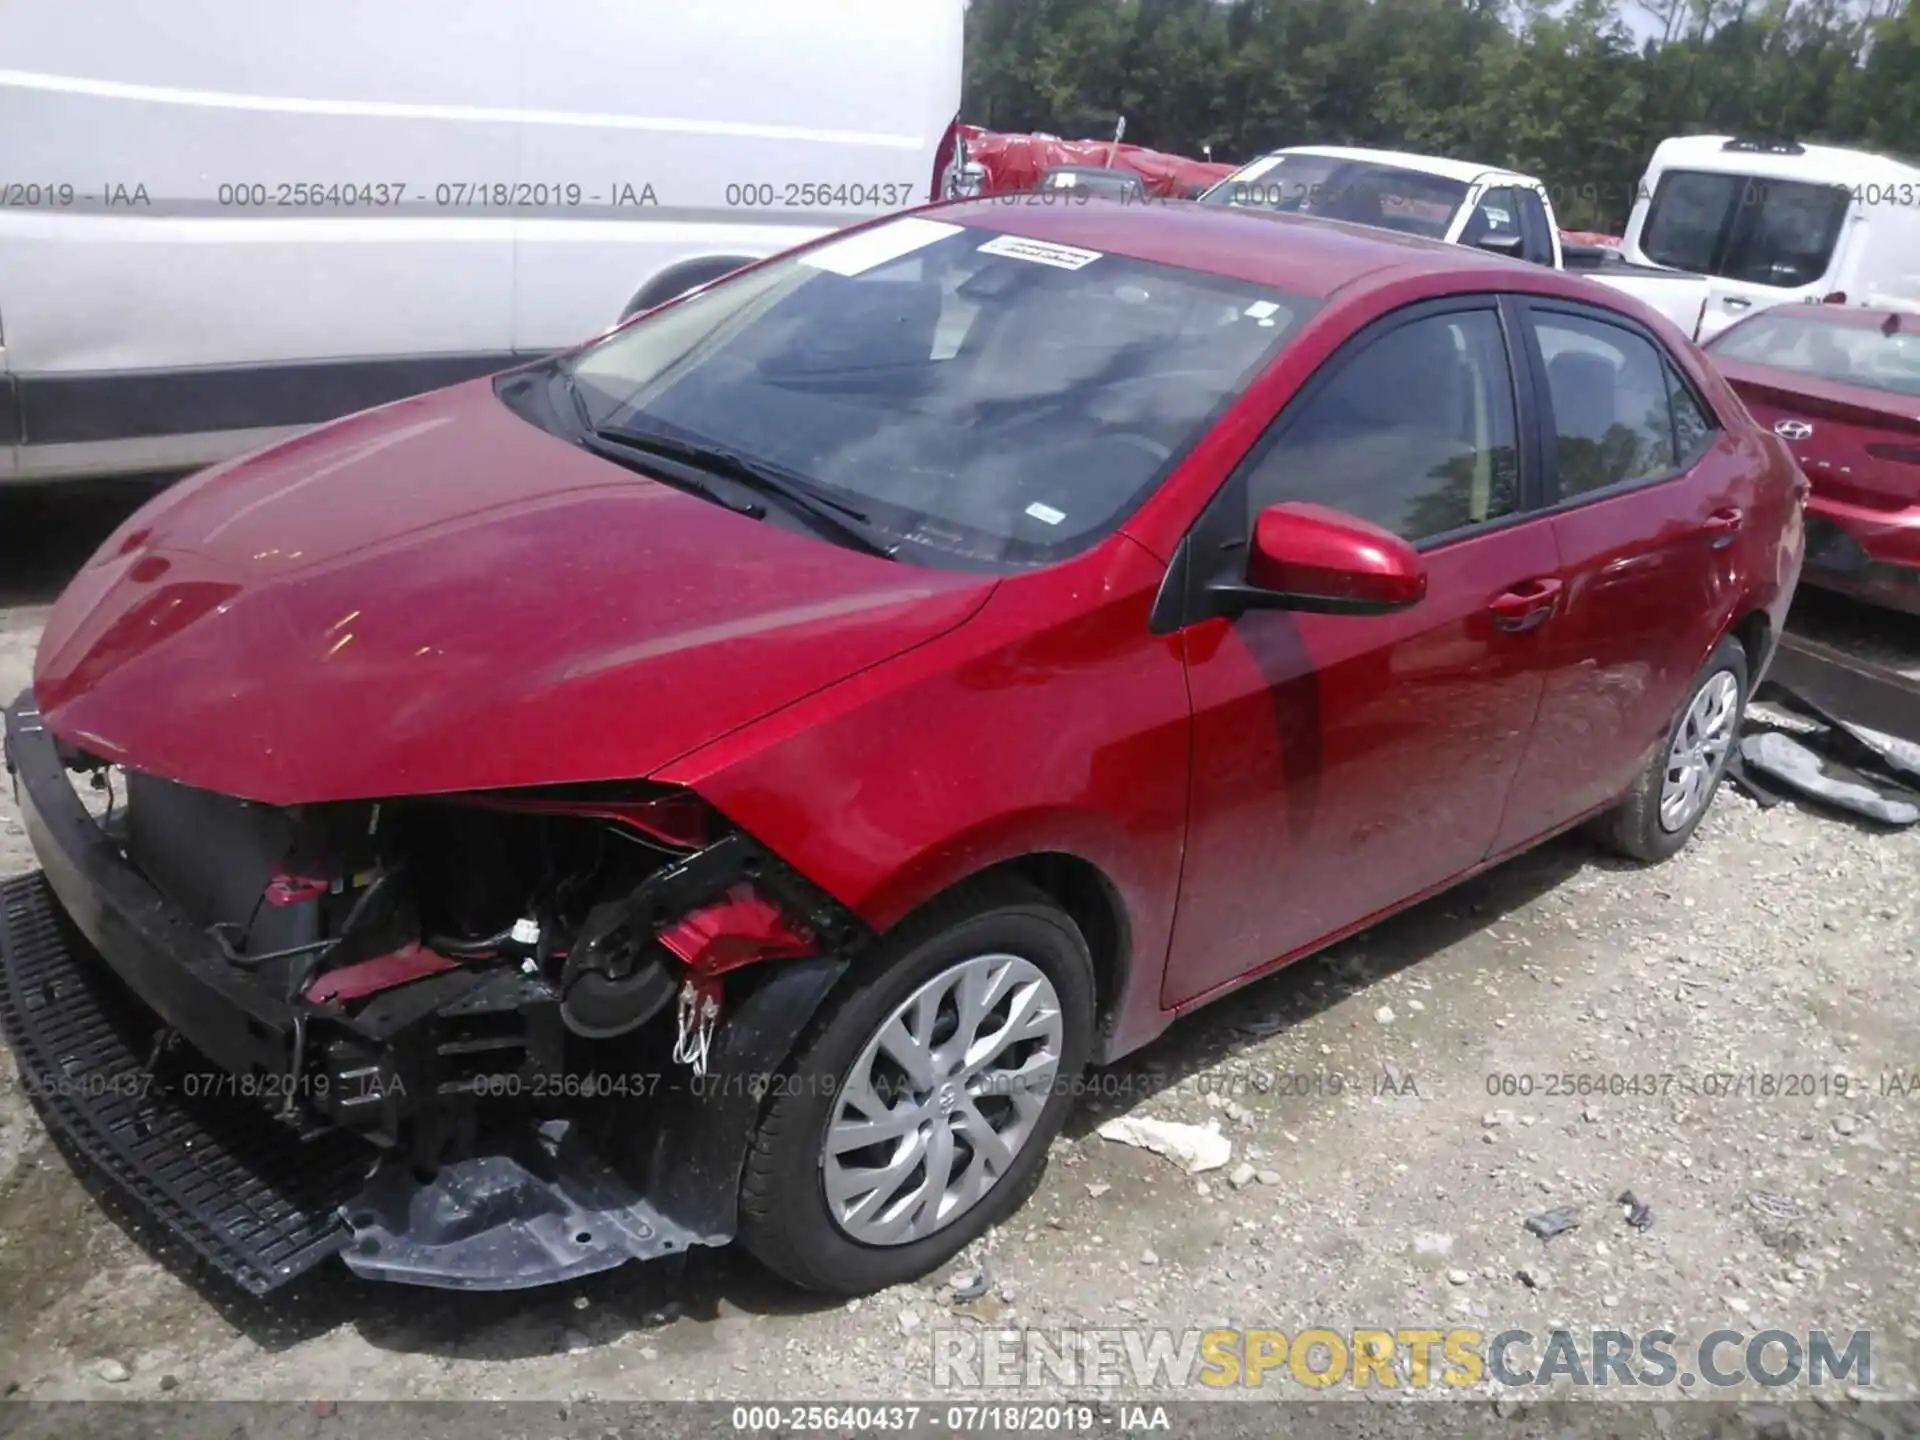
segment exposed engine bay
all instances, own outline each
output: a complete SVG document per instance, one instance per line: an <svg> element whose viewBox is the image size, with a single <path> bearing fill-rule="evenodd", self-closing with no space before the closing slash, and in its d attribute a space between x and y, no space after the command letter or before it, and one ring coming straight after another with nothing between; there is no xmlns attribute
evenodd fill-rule
<svg viewBox="0 0 1920 1440"><path fill-rule="evenodd" d="M298 1142L362 1140L364 1184L340 1209L339 1249L352 1268L374 1277L465 1288L513 1288L731 1238L739 1165L765 1086L849 956L870 938L854 916L689 792L645 783L278 808L189 788L78 752L10 718L9 737L36 825L94 833L64 848L130 874L147 903L112 917L144 932L132 947L80 922L146 1010L144 1071L156 1103L253 1108Z"/></svg>
<svg viewBox="0 0 1920 1440"><path fill-rule="evenodd" d="M288 1008L293 1043L279 1072L262 1056L251 1088L290 1116L350 1126L429 1169L472 1151L484 1102L509 1099L541 1113L570 1114L577 1101L645 1096L648 1080L679 1062L696 1075L723 1012L727 973L759 961L799 957L846 943L853 920L687 794L634 788L599 796L523 795L272 809L133 774L114 822L123 826L127 857L203 930L230 967Z"/></svg>

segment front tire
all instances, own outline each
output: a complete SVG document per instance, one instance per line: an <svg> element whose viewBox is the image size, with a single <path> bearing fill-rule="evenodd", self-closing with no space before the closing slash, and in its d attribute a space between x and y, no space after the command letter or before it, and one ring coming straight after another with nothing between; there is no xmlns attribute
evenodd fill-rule
<svg viewBox="0 0 1920 1440"><path fill-rule="evenodd" d="M966 887L884 940L859 981L829 1004L797 1049L793 1069L775 1085L750 1148L741 1189L741 1239L762 1264L804 1289L844 1295L865 1294L919 1278L937 1268L1023 1203L1037 1183L1051 1141L1064 1122L1091 1044L1095 995L1091 955L1075 922L1037 889L1009 878Z"/></svg>
<svg viewBox="0 0 1920 1440"><path fill-rule="evenodd" d="M1597 838L1622 854L1649 864L1666 860L1684 847L1711 806L1737 741L1749 687L1748 659L1740 640L1730 636L1721 641L1694 682L1665 739L1628 797L1594 825Z"/></svg>

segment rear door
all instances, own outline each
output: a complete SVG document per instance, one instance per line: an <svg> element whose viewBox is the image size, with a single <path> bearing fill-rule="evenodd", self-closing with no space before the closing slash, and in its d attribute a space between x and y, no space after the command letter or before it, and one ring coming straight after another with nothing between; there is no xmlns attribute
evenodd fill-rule
<svg viewBox="0 0 1920 1440"><path fill-rule="evenodd" d="M1614 312L1563 301L1531 300L1518 305L1544 414L1546 495L1565 582L1558 610L1542 632L1545 693L1528 754L1516 779L1494 850L1504 853L1624 793L1666 731L1700 665L1729 624L1747 554L1740 532L1757 505L1751 460L1742 456L1652 334Z"/></svg>
<svg viewBox="0 0 1920 1440"><path fill-rule="evenodd" d="M1840 251L1852 205L1851 192L1843 184L1715 171L1668 170L1658 180L1640 236L1640 248L1650 262L1708 276L1706 302L1696 338L1703 341L1755 309L1799 300L1823 298L1839 268Z"/></svg>
<svg viewBox="0 0 1920 1440"><path fill-rule="evenodd" d="M1395 530L1422 550L1430 583L1425 601L1397 615L1362 617L1268 610L1201 620L1182 628L1194 714L1189 840L1163 1002L1175 1006L1324 940L1474 867L1492 840L1543 689L1537 619L1549 605L1559 566L1549 522L1529 517L1517 386L1502 315L1493 297L1468 297L1403 311L1362 332L1309 380L1221 492L1185 544L1189 598L1243 564L1252 518L1268 505L1291 500L1324 504Z"/></svg>

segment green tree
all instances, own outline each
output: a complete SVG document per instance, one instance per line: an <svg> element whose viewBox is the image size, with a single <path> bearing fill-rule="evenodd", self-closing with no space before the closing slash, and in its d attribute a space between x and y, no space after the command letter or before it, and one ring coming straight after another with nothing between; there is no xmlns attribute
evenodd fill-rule
<svg viewBox="0 0 1920 1440"><path fill-rule="evenodd" d="M1920 23L1907 0L1636 0L1653 38L1637 44L1618 0L973 0L967 15L965 119L997 129L1104 138L1124 113L1130 139L1178 152L1239 161L1288 143L1349 143L1452 155L1541 175L1568 226L1618 228L1624 224L1652 146L1667 135L1706 132L1778 135L1897 151L1920 148Z"/></svg>

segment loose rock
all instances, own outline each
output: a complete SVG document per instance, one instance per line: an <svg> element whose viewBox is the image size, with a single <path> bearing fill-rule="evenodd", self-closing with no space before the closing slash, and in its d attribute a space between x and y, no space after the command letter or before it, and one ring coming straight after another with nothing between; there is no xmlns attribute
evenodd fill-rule
<svg viewBox="0 0 1920 1440"><path fill-rule="evenodd" d="M1557 1207L1529 1217L1525 1222L1526 1229L1546 1242L1577 1228L1580 1223L1574 1211L1568 1207Z"/></svg>

